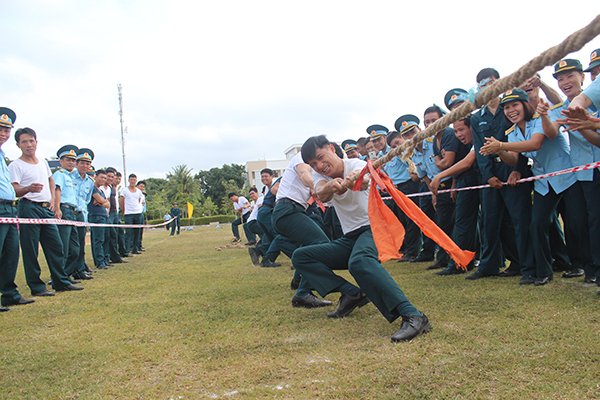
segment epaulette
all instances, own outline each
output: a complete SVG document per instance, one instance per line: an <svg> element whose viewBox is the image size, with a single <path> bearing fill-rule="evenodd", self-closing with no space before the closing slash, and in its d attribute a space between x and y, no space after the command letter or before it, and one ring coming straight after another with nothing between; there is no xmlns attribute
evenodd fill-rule
<svg viewBox="0 0 600 400"><path fill-rule="evenodd" d="M433 143L434 139L433 137L429 137L431 138L426 138L425 141L432 143Z"/></svg>
<svg viewBox="0 0 600 400"><path fill-rule="evenodd" d="M562 106L563 106L564 102L565 101L561 102L558 104L554 105L549 108L551 110L553 110Z"/></svg>
<svg viewBox="0 0 600 400"><path fill-rule="evenodd" d="M505 131L505 135L507 135L514 131L516 124L513 125L513 126Z"/></svg>
<svg viewBox="0 0 600 400"><path fill-rule="evenodd" d="M540 117L540 114L539 113L535 113L532 117L532 119L535 119Z"/></svg>

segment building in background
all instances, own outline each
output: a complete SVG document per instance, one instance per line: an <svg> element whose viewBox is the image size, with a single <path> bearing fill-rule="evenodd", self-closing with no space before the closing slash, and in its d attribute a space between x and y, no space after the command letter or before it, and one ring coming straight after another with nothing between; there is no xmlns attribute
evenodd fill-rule
<svg viewBox="0 0 600 400"><path fill-rule="evenodd" d="M275 179L283 175L284 172L291 159L301 150L302 144L294 144L284 151L285 159L279 160L266 160L248 161L245 166L246 168L247 178L250 185L256 187L261 194L262 192L263 185L261 181L261 170L265 168L269 168L273 170Z"/></svg>

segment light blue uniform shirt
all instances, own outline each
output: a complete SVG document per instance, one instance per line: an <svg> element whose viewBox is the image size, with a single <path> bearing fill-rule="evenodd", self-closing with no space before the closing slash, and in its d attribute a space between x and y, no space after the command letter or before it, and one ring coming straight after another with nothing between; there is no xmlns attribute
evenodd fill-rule
<svg viewBox="0 0 600 400"><path fill-rule="evenodd" d="M426 139L422 142L423 144L422 167L429 179L433 180L434 177L441 172L438 168L435 163L435 159L434 144L435 137L431 137Z"/></svg>
<svg viewBox="0 0 600 400"><path fill-rule="evenodd" d="M416 172L419 178L421 179L425 176L427 175L425 166L424 161L424 155L419 150L415 148L413 155L411 158L416 168Z"/></svg>
<svg viewBox="0 0 600 400"><path fill-rule="evenodd" d="M55 185L60 187L61 193L61 203L64 203L73 207L77 207L77 194L75 186L73 183L73 174L61 168L54 172L53 178Z"/></svg>
<svg viewBox="0 0 600 400"><path fill-rule="evenodd" d="M411 180L410 174L408 168L408 164L404 162L396 155L394 158L383 165L383 169L393 182L396 185ZM389 153L393 149L388 145L385 150L385 154ZM382 158L384 154L381 150L378 155L378 158Z"/></svg>
<svg viewBox="0 0 600 400"><path fill-rule="evenodd" d="M91 200L93 192L94 184L93 180L86 174L84 179L82 180L81 176L77 170L75 169L72 174L72 181L74 185L77 196L77 201L76 210L83 212L87 215L87 205Z"/></svg>
<svg viewBox="0 0 600 400"><path fill-rule="evenodd" d="M0 157L2 158L0 161L0 199L12 201L16 199L16 193L12 184L11 185L10 173L6 164L5 159L5 155L4 151L0 148Z"/></svg>
<svg viewBox="0 0 600 400"><path fill-rule="evenodd" d="M572 167L569 152L569 146L566 138L563 132L559 132L558 136L553 141L545 136L542 146L538 151L522 153L522 154L534 160L532 171L535 176L566 169ZM549 191L549 183L558 195L574 184L578 180L573 174L565 174L554 177L534 180L534 190L544 197ZM530 140L533 134L544 134L541 118L538 116L527 122L524 135L519 127L515 125L506 131L509 143Z"/></svg>
<svg viewBox="0 0 600 400"><path fill-rule="evenodd" d="M600 109L600 79L596 78L583 92L593 103L596 109Z"/></svg>
<svg viewBox="0 0 600 400"><path fill-rule="evenodd" d="M570 153L571 162L572 166L579 166L598 161L600 161L600 148L597 147L591 144L577 131L569 131ZM566 110L571 103L566 99L563 103L553 106L548 113L550 118L553 122L560 118L565 118L561 113L562 110ZM592 169L588 170L575 172L576 176L579 181L592 181L594 171ZM594 106L587 109L592 115L596 111Z"/></svg>

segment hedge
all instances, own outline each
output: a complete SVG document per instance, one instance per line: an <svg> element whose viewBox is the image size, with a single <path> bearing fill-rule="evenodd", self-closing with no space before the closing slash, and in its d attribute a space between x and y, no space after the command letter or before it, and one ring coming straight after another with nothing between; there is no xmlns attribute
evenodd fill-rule
<svg viewBox="0 0 600 400"><path fill-rule="evenodd" d="M227 223L233 222L237 217L233 215L215 215L217 216L212 216L193 218L181 218L181 226L203 225L207 225L212 222ZM154 225L164 223L164 219L155 219L151 220L148 220L148 225Z"/></svg>

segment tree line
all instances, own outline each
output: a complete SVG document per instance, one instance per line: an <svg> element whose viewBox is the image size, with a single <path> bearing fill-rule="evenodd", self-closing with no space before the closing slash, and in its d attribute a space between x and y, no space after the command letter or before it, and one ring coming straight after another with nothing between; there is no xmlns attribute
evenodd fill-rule
<svg viewBox="0 0 600 400"><path fill-rule="evenodd" d="M193 169L184 164L173 167L171 172L167 174L165 179L159 178L146 178L146 187L147 219L158 219L164 217L165 211L169 211L174 202L178 202L184 218L229 214L233 213L233 203L227 198L228 192L245 193L247 183L245 167L237 164L225 165L207 170L202 170L193 175ZM193 216L187 216L187 202L194 206Z"/></svg>

